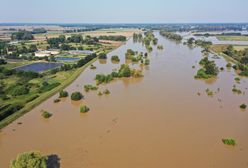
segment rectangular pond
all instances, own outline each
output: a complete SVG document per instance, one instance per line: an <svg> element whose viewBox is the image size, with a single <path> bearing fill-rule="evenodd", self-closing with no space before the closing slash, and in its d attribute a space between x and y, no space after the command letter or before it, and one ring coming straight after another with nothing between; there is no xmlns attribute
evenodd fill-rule
<svg viewBox="0 0 248 168"><path fill-rule="evenodd" d="M59 61L66 62L70 62L79 61L80 59L81 58L71 57L57 57L56 60Z"/></svg>
<svg viewBox="0 0 248 168"><path fill-rule="evenodd" d="M40 63L35 63L19 67L15 68L15 70L20 71L27 71L42 72L48 70L54 69L59 67L63 65L62 63L52 63L38 62Z"/></svg>

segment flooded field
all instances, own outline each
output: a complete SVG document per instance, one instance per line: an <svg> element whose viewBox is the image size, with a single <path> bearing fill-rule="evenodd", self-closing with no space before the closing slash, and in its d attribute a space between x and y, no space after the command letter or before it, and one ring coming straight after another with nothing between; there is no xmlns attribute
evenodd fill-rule
<svg viewBox="0 0 248 168"><path fill-rule="evenodd" d="M157 50L155 46L149 56L151 65L142 67L134 64L135 67L143 68L144 78L119 79L105 85L100 85L99 90L110 89L111 95L99 97L96 92L85 93L82 88L86 84L95 84L94 78L97 73L107 74L125 62L125 51L129 49L146 52L145 48L140 43L133 43L132 38L124 45L109 54L107 61L98 61L94 63L96 70L86 69L66 90L70 92L80 91L85 95L85 99L79 102L72 102L69 97L56 104L52 101L57 98L58 94L52 97L34 109L5 128L0 131L0 168L7 168L11 159L15 158L18 153L36 150L48 155L55 154L60 158L61 168L150 168L154 167L161 168L241 168L248 167L248 111L240 111L239 104L248 103L247 89L248 85L248 79L243 77L238 85L234 80L236 73L231 69L226 69L218 74L218 79L205 81L201 80L195 80L194 76L199 68L198 62L202 58L201 49L197 48L192 49L164 38L157 33L158 43L164 45L164 50ZM234 138L238 144L234 147L227 146L222 143L222 138ZM41 114L42 108L54 114L50 119L42 119ZM85 104L90 107L90 112L86 114L80 114L79 109L81 104ZM231 91L234 84L246 94L236 95ZM120 64L113 64L110 59L112 55L118 55L121 59ZM214 60L219 67L226 67L226 62L223 58ZM217 93L212 97L208 97L205 91L207 88Z"/></svg>

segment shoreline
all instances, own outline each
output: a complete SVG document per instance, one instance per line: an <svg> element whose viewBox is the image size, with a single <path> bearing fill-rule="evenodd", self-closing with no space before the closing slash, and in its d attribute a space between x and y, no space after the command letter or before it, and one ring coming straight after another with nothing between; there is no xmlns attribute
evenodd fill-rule
<svg viewBox="0 0 248 168"><path fill-rule="evenodd" d="M42 103L51 97L59 92L64 89L76 80L80 74L84 72L84 70L92 64L97 60L98 60L98 57L95 58L86 64L82 67L78 68L71 77L62 83L57 87L43 94L36 99L34 101L30 102L20 110L6 118L0 122L0 130L7 126L22 116L30 111L34 108ZM106 54L108 54L122 46L128 41L132 38L130 37L124 42L123 42L118 46L117 46L111 50Z"/></svg>

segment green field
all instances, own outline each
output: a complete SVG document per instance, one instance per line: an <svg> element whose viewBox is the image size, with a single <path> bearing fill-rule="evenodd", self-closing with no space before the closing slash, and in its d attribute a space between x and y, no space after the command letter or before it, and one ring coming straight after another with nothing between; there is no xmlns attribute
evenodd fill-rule
<svg viewBox="0 0 248 168"><path fill-rule="evenodd" d="M245 50L243 49L248 49L248 44L247 46L239 45L235 45L234 48L235 50L240 51Z"/></svg>
<svg viewBox="0 0 248 168"><path fill-rule="evenodd" d="M216 36L218 40L223 41L248 41L248 36L232 36L218 35L220 36Z"/></svg>

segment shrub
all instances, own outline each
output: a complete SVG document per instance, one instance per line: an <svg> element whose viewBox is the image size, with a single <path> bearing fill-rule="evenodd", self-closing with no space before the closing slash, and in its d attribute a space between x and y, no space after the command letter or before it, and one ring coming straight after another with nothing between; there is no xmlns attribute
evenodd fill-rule
<svg viewBox="0 0 248 168"><path fill-rule="evenodd" d="M227 145L230 145L235 146L236 144L235 140L233 139L222 139L222 142Z"/></svg>
<svg viewBox="0 0 248 168"><path fill-rule="evenodd" d="M133 50L129 49L128 49L125 55L125 58L128 59L132 59L132 58L135 54L135 52Z"/></svg>
<svg viewBox="0 0 248 168"><path fill-rule="evenodd" d="M102 93L102 92L99 91L98 94L100 96L104 95Z"/></svg>
<svg viewBox="0 0 248 168"><path fill-rule="evenodd" d="M206 74L204 69L201 69L197 71L197 76L196 74L195 78L200 79L206 79L211 78L211 76L207 74Z"/></svg>
<svg viewBox="0 0 248 168"><path fill-rule="evenodd" d="M231 63L227 63L226 67L231 68L232 66L232 64Z"/></svg>
<svg viewBox="0 0 248 168"><path fill-rule="evenodd" d="M206 91L207 95L212 97L214 94L214 92L209 89L206 89Z"/></svg>
<svg viewBox="0 0 248 168"><path fill-rule="evenodd" d="M145 59L145 65L149 65L150 64L150 60L149 59Z"/></svg>
<svg viewBox="0 0 248 168"><path fill-rule="evenodd" d="M97 74L95 78L97 82L98 85L102 83L108 83L114 79L112 75L110 74L111 75Z"/></svg>
<svg viewBox="0 0 248 168"><path fill-rule="evenodd" d="M46 111L42 110L42 116L45 118L49 118L53 115L52 114Z"/></svg>
<svg viewBox="0 0 248 168"><path fill-rule="evenodd" d="M84 85L84 89L87 93L88 92L91 90L97 90L99 88L97 86L89 85Z"/></svg>
<svg viewBox="0 0 248 168"><path fill-rule="evenodd" d="M239 94L240 94L242 93L243 92L235 87L233 87L232 92Z"/></svg>
<svg viewBox="0 0 248 168"><path fill-rule="evenodd" d="M90 67L90 69L96 69L96 66L93 65L93 63Z"/></svg>
<svg viewBox="0 0 248 168"><path fill-rule="evenodd" d="M239 75L248 77L248 70L244 71L242 71Z"/></svg>
<svg viewBox="0 0 248 168"><path fill-rule="evenodd" d="M241 104L240 107L242 109L246 109L247 107L247 105L245 104Z"/></svg>
<svg viewBox="0 0 248 168"><path fill-rule="evenodd" d="M116 55L115 55L111 57L111 61L118 62L120 61L119 57Z"/></svg>
<svg viewBox="0 0 248 168"><path fill-rule="evenodd" d="M86 113L91 109L85 105L81 105L80 108L80 112L82 113Z"/></svg>
<svg viewBox="0 0 248 168"><path fill-rule="evenodd" d="M104 52L100 53L99 52L98 58L101 59L107 59L107 57L106 53L102 53Z"/></svg>
<svg viewBox="0 0 248 168"><path fill-rule="evenodd" d="M239 77L235 77L234 80L238 82L240 81L240 78Z"/></svg>
<svg viewBox="0 0 248 168"><path fill-rule="evenodd" d="M108 89L106 89L102 92L107 95L111 93L110 92Z"/></svg>
<svg viewBox="0 0 248 168"><path fill-rule="evenodd" d="M26 153L22 153L18 155L16 159L11 162L10 167L11 168L47 168L47 159L49 159L45 156L43 156L38 152L28 152Z"/></svg>
<svg viewBox="0 0 248 168"><path fill-rule="evenodd" d="M157 48L159 50L163 50L163 46L162 45L158 45Z"/></svg>
<svg viewBox="0 0 248 168"><path fill-rule="evenodd" d="M78 101L82 99L83 97L83 95L79 92L74 92L73 94L72 92L71 99L71 100Z"/></svg>
<svg viewBox="0 0 248 168"><path fill-rule="evenodd" d="M68 97L68 92L63 90L61 92L60 90L59 97L60 98Z"/></svg>
<svg viewBox="0 0 248 168"><path fill-rule="evenodd" d="M131 75L131 70L127 64L122 64L120 69L119 70L119 76L122 77L130 77Z"/></svg>
<svg viewBox="0 0 248 168"><path fill-rule="evenodd" d="M54 103L57 103L61 101L60 99L56 99L55 98Z"/></svg>

